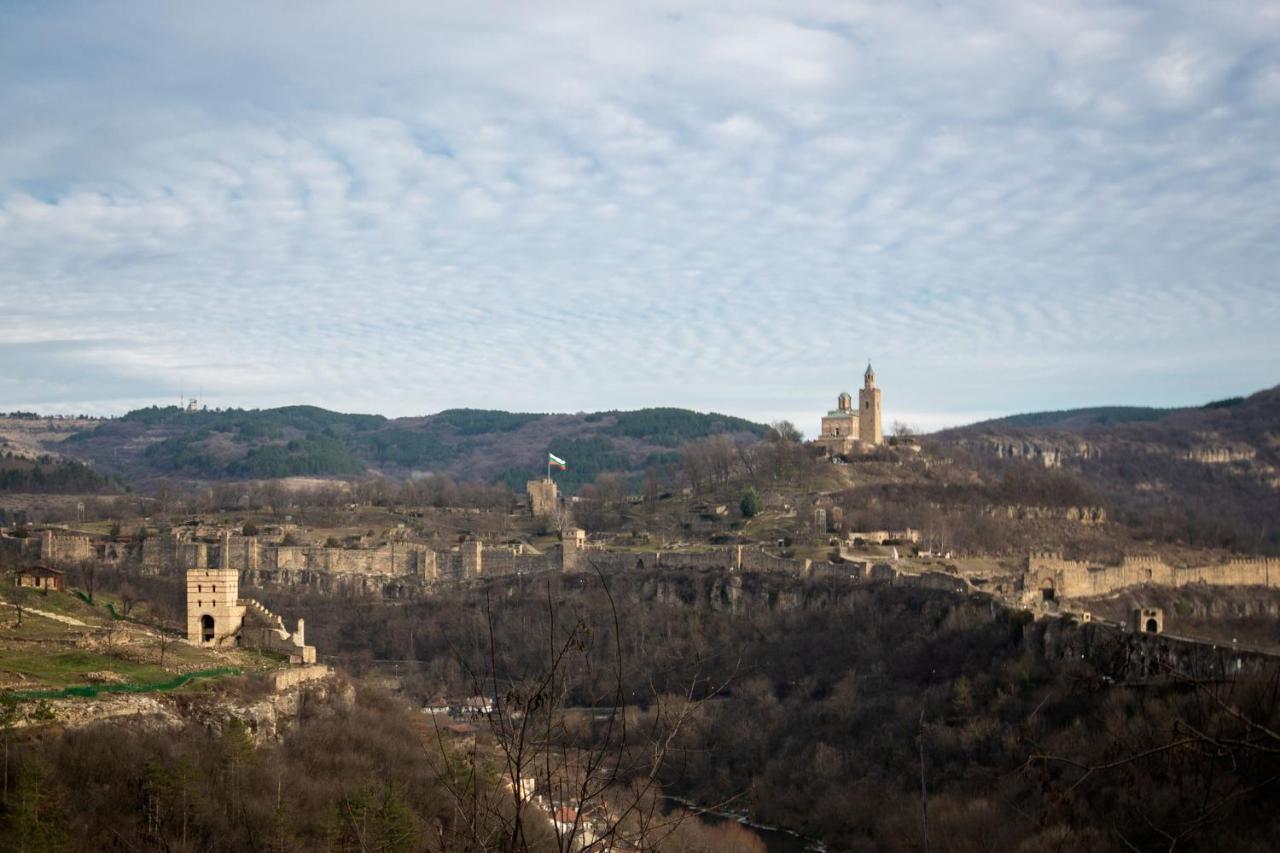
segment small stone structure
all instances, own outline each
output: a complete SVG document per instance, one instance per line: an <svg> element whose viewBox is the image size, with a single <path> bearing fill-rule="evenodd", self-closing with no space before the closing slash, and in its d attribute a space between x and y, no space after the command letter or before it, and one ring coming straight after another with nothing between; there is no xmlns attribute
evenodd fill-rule
<svg viewBox="0 0 1280 853"><path fill-rule="evenodd" d="M546 478L545 479L529 480L526 485L531 515L536 518L541 517L555 518L558 514L559 506L558 488L553 480Z"/></svg>
<svg viewBox="0 0 1280 853"><path fill-rule="evenodd" d="M464 578L477 578L483 574L483 554L484 550L482 542L478 540L470 540L461 544L460 549L462 573Z"/></svg>
<svg viewBox="0 0 1280 853"><path fill-rule="evenodd" d="M1164 630L1164 616L1162 608L1136 608L1131 613L1129 623L1129 629L1136 633L1161 634Z"/></svg>
<svg viewBox="0 0 1280 853"><path fill-rule="evenodd" d="M562 571L567 572L579 571L582 567L582 552L586 546L586 535L584 530L575 527L565 528L562 534Z"/></svg>
<svg viewBox="0 0 1280 853"><path fill-rule="evenodd" d="M96 555L89 535L67 531L57 531L46 529L40 532L40 560L47 562L59 561L66 563L78 562L91 559Z"/></svg>
<svg viewBox="0 0 1280 853"><path fill-rule="evenodd" d="M855 451L860 445L875 446L883 444L881 390L875 385L875 374L869 363L864 376L864 386L859 392L858 409L853 408L851 394L842 391L837 400L837 408L828 412L821 420L821 435L813 442L832 456L843 456Z"/></svg>
<svg viewBox="0 0 1280 853"><path fill-rule="evenodd" d="M187 571L187 639L197 645L214 646L239 645L239 635L246 607L238 600L239 572L229 569L197 569Z"/></svg>
<svg viewBox="0 0 1280 853"><path fill-rule="evenodd" d="M283 620L252 599L242 599L238 597L239 572L233 569L219 568L215 569L192 569L187 572L187 640L195 645L217 647L240 647L265 650L287 655L292 664L314 664L316 660L316 647L305 645L304 621L299 618L296 631L291 634L284 626Z"/></svg>
<svg viewBox="0 0 1280 853"><path fill-rule="evenodd" d="M863 543L879 545L890 543L898 543L905 542L918 543L921 538L920 530L912 528L908 528L900 530L861 530L846 532L845 540L853 544L860 539Z"/></svg>

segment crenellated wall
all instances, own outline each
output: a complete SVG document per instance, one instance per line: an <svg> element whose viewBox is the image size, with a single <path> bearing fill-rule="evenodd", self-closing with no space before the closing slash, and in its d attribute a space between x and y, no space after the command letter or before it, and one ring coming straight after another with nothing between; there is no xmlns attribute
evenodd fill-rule
<svg viewBox="0 0 1280 853"><path fill-rule="evenodd" d="M41 530L39 539L40 545L39 559L44 563L52 565L74 563L94 559L95 553L90 535L77 533L49 530Z"/></svg>
<svg viewBox="0 0 1280 853"><path fill-rule="evenodd" d="M1156 556L1125 556L1118 565L1064 560L1060 554L1052 552L1035 552L1030 554L1023 578L1023 603L1033 603L1050 599L1077 598L1104 595L1124 588L1146 584L1176 587L1192 584L1227 586L1280 586L1280 560L1264 558L1231 560L1223 563L1181 568L1172 567Z"/></svg>
<svg viewBox="0 0 1280 853"><path fill-rule="evenodd" d="M533 574L550 571L640 571L656 568L720 569L734 572L846 577L874 582L916 575L886 563L829 563L779 557L756 546L736 545L699 551L612 551L590 542L583 533L568 528L559 548L542 555L523 545L485 545L477 540L466 541L447 551L436 551L424 543L393 541L375 548L343 548L279 544L222 530L218 542L200 541L186 529L148 537L127 559L140 559L143 571L154 573L223 568L240 574L249 583L304 585L320 590L405 597L433 584L470 581L486 577ZM1144 584L1174 587L1190 585L1280 587L1280 558L1237 559L1192 567L1174 567L1155 556L1127 555L1117 563L1069 560L1057 552L1032 552L1021 575L1011 573L1007 590L1000 593L1024 605L1097 596ZM86 535L68 531L46 530L28 540L5 539L2 545L21 551L20 558L40 556L48 562L114 561Z"/></svg>

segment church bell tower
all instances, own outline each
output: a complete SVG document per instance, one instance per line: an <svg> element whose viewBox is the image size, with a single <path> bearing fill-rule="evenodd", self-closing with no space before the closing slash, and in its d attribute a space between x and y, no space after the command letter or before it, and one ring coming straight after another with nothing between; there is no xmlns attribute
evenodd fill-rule
<svg viewBox="0 0 1280 853"><path fill-rule="evenodd" d="M881 390L875 385L875 374L869 361L864 377L864 386L859 392L859 437L862 442L875 445L883 444L881 401Z"/></svg>

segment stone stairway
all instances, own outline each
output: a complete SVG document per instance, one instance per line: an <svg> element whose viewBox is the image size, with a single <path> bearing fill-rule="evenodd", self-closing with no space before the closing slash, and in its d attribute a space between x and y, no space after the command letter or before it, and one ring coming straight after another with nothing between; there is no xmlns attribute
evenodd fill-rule
<svg viewBox="0 0 1280 853"><path fill-rule="evenodd" d="M278 633L281 639L289 638L290 634L285 627L282 617L271 612L255 599L239 599L238 604L246 608L246 612L252 612L256 618Z"/></svg>

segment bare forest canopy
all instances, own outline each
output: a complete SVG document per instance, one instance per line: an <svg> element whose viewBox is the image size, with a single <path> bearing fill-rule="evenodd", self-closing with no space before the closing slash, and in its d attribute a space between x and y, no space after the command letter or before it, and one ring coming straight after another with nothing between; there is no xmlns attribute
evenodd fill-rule
<svg viewBox="0 0 1280 853"><path fill-rule="evenodd" d="M1145 530L1145 535L1158 541L1177 541L1195 547L1222 547L1239 551L1280 552L1280 404L1280 386L1245 397L1217 401L1201 407L1172 410L1138 409L1098 409L1020 416L944 431L930 439L978 470L1000 470L1015 460L1058 471L1062 481L1073 477L1083 493L1093 493L1115 521Z"/></svg>
<svg viewBox="0 0 1280 853"><path fill-rule="evenodd" d="M570 491L608 471L633 476L653 467L674 462L682 444L719 434L747 440L764 436L767 427L736 417L671 408L574 414L514 413L494 410L454 409L423 417L389 419L379 415L347 414L304 405L262 410L237 409L189 411L173 406L139 409L76 434L59 444L58 451L87 461L96 468L142 484L162 478L205 481L295 477L355 477L374 473L399 478L427 472L444 473L461 480L500 482L522 490L525 481L543 471L548 450L569 461L568 470L556 477Z"/></svg>
<svg viewBox="0 0 1280 853"><path fill-rule="evenodd" d="M1198 407L1167 408L1138 406L1106 406L1023 413L987 420L956 428L955 431L990 430L1024 427L1042 427L1069 430L1085 429L1089 427L1160 421L1172 415L1184 413L1232 408L1245 402L1245 397L1233 397L1210 402Z"/></svg>
<svg viewBox="0 0 1280 853"><path fill-rule="evenodd" d="M658 701L702 701L674 738L658 779L665 791L702 803L723 803L841 850L921 849L921 785L927 786L929 832L936 845L948 850L1167 849L1173 836L1180 850L1263 850L1276 835L1277 736L1280 715L1272 672L1261 673L1257 683L1115 685L1132 650L1120 637L1084 644L1084 629L1065 621L1040 621L976 597L888 585L856 586L829 581L679 570L654 572L500 579L392 608L358 596L344 599L285 589L262 590L269 606L304 616L313 639L346 668L392 673L413 705L441 696L509 696L546 673L548 637L583 637L572 663L559 669L567 707L624 704L642 721ZM179 613L184 592L178 579L142 578L148 600ZM585 748L605 724L575 728Z"/></svg>

